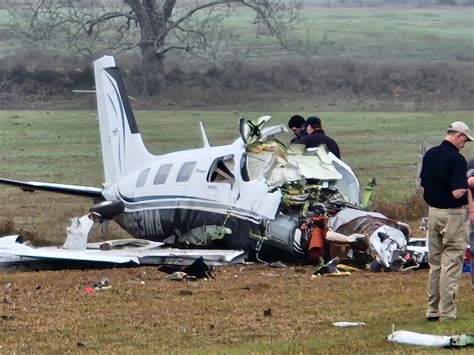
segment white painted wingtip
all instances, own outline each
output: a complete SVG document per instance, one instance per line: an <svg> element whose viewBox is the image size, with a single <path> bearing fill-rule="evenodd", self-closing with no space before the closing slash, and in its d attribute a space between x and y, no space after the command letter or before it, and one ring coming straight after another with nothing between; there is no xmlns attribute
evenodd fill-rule
<svg viewBox="0 0 474 355"><path fill-rule="evenodd" d="M202 136L204 148L208 148L211 147L209 143L209 141L204 127L202 121L198 122L200 123L201 136Z"/></svg>

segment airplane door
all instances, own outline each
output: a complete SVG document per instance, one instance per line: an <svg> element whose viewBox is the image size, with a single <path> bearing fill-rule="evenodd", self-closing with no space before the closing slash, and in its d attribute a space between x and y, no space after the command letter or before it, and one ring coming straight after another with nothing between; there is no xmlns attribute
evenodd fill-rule
<svg viewBox="0 0 474 355"><path fill-rule="evenodd" d="M216 158L211 165L206 180L207 181L204 193L206 198L208 198L217 202L227 209L231 208L232 202L233 185L235 181L233 170L234 170L235 163L233 155Z"/></svg>

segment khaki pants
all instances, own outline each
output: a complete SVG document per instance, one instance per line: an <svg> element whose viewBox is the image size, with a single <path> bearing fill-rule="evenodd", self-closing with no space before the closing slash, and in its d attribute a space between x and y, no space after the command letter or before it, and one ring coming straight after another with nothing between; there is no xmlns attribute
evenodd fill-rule
<svg viewBox="0 0 474 355"><path fill-rule="evenodd" d="M428 291L428 304L427 317L438 317L448 319L456 318L457 314L456 306L454 300L458 289L461 276L464 256L468 243L469 229L469 225L467 209L463 208L445 209L439 209L430 207L428 224L429 234L429 257L430 269Z"/></svg>

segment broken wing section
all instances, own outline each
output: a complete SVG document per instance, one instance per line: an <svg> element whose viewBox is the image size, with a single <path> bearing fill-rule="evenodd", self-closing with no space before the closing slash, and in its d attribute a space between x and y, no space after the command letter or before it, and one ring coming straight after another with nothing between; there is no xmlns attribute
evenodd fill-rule
<svg viewBox="0 0 474 355"><path fill-rule="evenodd" d="M102 188L91 187L76 185L61 184L57 183L52 183L29 181L25 182L21 181L6 179L0 179L0 184L3 184L13 186L20 188L25 191L30 192L37 190L53 192L66 194L79 196L88 197L96 199L104 199L102 194L103 190Z"/></svg>

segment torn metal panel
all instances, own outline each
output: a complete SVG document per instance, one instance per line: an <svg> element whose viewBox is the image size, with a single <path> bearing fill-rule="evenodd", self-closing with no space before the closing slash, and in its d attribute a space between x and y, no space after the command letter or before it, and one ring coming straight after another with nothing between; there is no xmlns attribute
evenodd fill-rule
<svg viewBox="0 0 474 355"><path fill-rule="evenodd" d="M85 250L87 247L87 241L89 232L92 227L94 222L86 215L79 218L74 218L71 220L71 224L67 229L67 235L66 240L63 246L65 249L78 250Z"/></svg>
<svg viewBox="0 0 474 355"><path fill-rule="evenodd" d="M75 261L101 263L147 265L154 265L166 263L181 265L187 265L191 263L195 260L202 257L204 261L213 264L243 262L244 251L240 250L214 250L192 249L165 248L159 243L144 240L140 241L134 240L105 242L88 244L86 250L75 250L65 249L61 247L42 247L36 248L22 243L21 238L17 235L0 238L0 263L7 264L12 262L32 261L30 259L46 261ZM102 248L105 243L110 243L111 248ZM26 261L22 258L28 258Z"/></svg>
<svg viewBox="0 0 474 355"><path fill-rule="evenodd" d="M334 187L344 196L346 200L354 205L360 205L360 185L358 180L351 168L345 163L341 160L336 157L333 153L329 152L329 156L331 157L334 166L337 171L341 174L342 178L338 180L334 183Z"/></svg>
<svg viewBox="0 0 474 355"><path fill-rule="evenodd" d="M370 248L373 254L380 263L385 267L389 268L395 260L396 252L398 250L404 249L406 246L406 239L402 232L399 230L386 225L383 225L378 228L370 235L369 240L370 244Z"/></svg>
<svg viewBox="0 0 474 355"><path fill-rule="evenodd" d="M36 248L20 243L18 235L0 238L0 254L37 259L62 260L88 261L93 262L116 263L120 264L125 263L132 263L139 264L138 258L135 256L127 255L108 254L105 252L98 250L71 250L58 247L54 248L52 247Z"/></svg>
<svg viewBox="0 0 474 355"><path fill-rule="evenodd" d="M426 238L410 238L410 239L407 243L407 250L408 250L413 253L415 257L417 262L422 266L427 266L428 264L428 256L429 252L428 247L428 239Z"/></svg>
<svg viewBox="0 0 474 355"><path fill-rule="evenodd" d="M348 208L345 208L338 212L335 216L331 218L330 224L330 228L335 231L339 230L342 226L347 224L359 218L364 218L371 217L380 220L384 222L391 222L386 216L382 214L377 212L360 210Z"/></svg>
<svg viewBox="0 0 474 355"><path fill-rule="evenodd" d="M331 243L346 243L352 248L346 251L346 256L353 260L368 263L372 271L378 271L381 266L387 269L394 271L405 270L409 268L420 267L416 257L407 248L407 241L411 231L405 225L394 221L380 213L346 208L340 211L330 219L330 227L335 232L329 232L327 240ZM346 235L346 242L344 239L341 235ZM361 235L367 238L357 238ZM362 257L364 253L368 257ZM336 250L334 247L329 250Z"/></svg>
<svg viewBox="0 0 474 355"><path fill-rule="evenodd" d="M271 220L274 220L281 201L282 195L280 191L269 192L269 187L263 178L243 183L238 197L235 203L235 207L245 210L249 210L256 213L256 214Z"/></svg>
<svg viewBox="0 0 474 355"><path fill-rule="evenodd" d="M319 148L311 153L308 152L303 155L299 154L288 154L288 161L294 165L297 166L301 174L307 179L314 179L328 181L341 179L342 175L338 172L332 163L332 159L328 155L327 150L323 148Z"/></svg>

